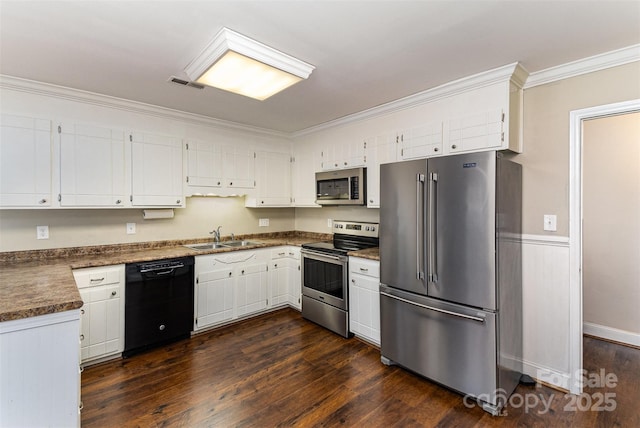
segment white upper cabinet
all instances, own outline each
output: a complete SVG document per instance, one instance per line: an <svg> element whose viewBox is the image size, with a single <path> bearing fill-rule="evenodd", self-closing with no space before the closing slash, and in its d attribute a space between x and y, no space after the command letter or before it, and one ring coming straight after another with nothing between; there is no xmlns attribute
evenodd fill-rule
<svg viewBox="0 0 640 428"><path fill-rule="evenodd" d="M186 174L185 192L186 196L199 195L217 195L226 196L234 194L244 194L249 189L253 189L256 185L256 154L254 150L246 145L240 144L236 146L230 146L228 141L213 138L207 141L190 139L186 141L184 147L185 164L187 169Z"/></svg>
<svg viewBox="0 0 640 428"><path fill-rule="evenodd" d="M245 200L245 206L250 207L287 207L291 205L291 157L288 153L266 152L257 152L256 161L256 188L252 195L248 195Z"/></svg>
<svg viewBox="0 0 640 428"><path fill-rule="evenodd" d="M316 202L316 190L315 173L321 170L321 161L320 152L311 145L307 144L299 144L294 147L294 153L292 165L292 205L298 207L320 207Z"/></svg>
<svg viewBox="0 0 640 428"><path fill-rule="evenodd" d="M187 169L187 183L188 187L193 188L201 187L207 189L218 189L224 186L224 179L222 146L216 142L189 140L185 144L185 154Z"/></svg>
<svg viewBox="0 0 640 428"><path fill-rule="evenodd" d="M401 160L421 158L434 156L442 153L443 141L443 125L441 121L435 121L422 125L405 129L397 134L396 137L400 151L399 156Z"/></svg>
<svg viewBox="0 0 640 428"><path fill-rule="evenodd" d="M253 189L256 183L255 172L255 163L256 155L255 151L247 147L233 146L228 146L223 149L224 160L223 167L224 171L225 185L230 188L237 189Z"/></svg>
<svg viewBox="0 0 640 428"><path fill-rule="evenodd" d="M380 165L397 161L396 150L397 145L395 136L391 134L365 138L367 149L367 175L366 179L367 189L367 208L380 208Z"/></svg>
<svg viewBox="0 0 640 428"><path fill-rule="evenodd" d="M1 117L0 130L0 207L23 207L27 208L40 207L47 208L52 206L53 193L52 182L53 144L50 120L16 116L4 114Z"/></svg>
<svg viewBox="0 0 640 428"><path fill-rule="evenodd" d="M330 170L352 168L365 166L365 150L366 145L364 140L355 139L350 141L334 141L323 145L321 149L322 165L322 170Z"/></svg>
<svg viewBox="0 0 640 428"><path fill-rule="evenodd" d="M182 143L179 138L134 132L130 135L132 159L132 183L131 206L150 207L165 206L184 207L185 203L184 198L182 180Z"/></svg>
<svg viewBox="0 0 640 428"><path fill-rule="evenodd" d="M63 124L59 126L58 131L60 138L60 205L64 207L125 207L128 197L128 190L126 185L125 138L125 131L77 124Z"/></svg>

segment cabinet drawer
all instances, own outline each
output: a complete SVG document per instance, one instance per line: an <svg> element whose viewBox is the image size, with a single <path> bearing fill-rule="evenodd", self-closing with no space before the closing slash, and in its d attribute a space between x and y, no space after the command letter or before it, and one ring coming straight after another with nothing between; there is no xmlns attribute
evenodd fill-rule
<svg viewBox="0 0 640 428"><path fill-rule="evenodd" d="M270 251L271 259L285 258L283 257L292 258L299 260L300 258L300 252L298 248L292 247L278 247Z"/></svg>
<svg viewBox="0 0 640 428"><path fill-rule="evenodd" d="M79 269L72 271L78 288L83 288L101 286L113 284L118 284L122 282L123 271L121 266L112 266L108 267L103 267Z"/></svg>
<svg viewBox="0 0 640 428"><path fill-rule="evenodd" d="M352 257L349 260L349 266L350 272L367 276L376 277L380 277L379 268L379 263L380 262L376 261Z"/></svg>

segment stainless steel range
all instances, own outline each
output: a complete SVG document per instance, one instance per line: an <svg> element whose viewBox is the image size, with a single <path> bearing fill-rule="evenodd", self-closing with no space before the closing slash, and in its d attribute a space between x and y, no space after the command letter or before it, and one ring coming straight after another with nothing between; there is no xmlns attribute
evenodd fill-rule
<svg viewBox="0 0 640 428"><path fill-rule="evenodd" d="M379 246L379 223L343 221L334 221L333 226L334 233L332 242L319 242L302 245L302 313L303 317L327 328L332 331L345 337L349 337L348 296L348 252Z"/></svg>

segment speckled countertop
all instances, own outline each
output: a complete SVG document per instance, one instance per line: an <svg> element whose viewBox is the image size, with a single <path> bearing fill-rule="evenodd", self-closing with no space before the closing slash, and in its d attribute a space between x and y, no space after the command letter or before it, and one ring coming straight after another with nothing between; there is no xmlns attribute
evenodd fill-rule
<svg viewBox="0 0 640 428"><path fill-rule="evenodd" d="M0 321L9 321L81 308L83 304L72 273L72 269L84 268L198 255L290 245L300 246L304 243L330 240L332 235L301 232L280 232L282 233L238 236L238 239L247 239L260 241L259 245L236 248L220 248L215 250L199 251L186 248L184 244L198 243L198 240L174 241L164 241L145 243L43 250L0 253ZM348 253L353 256L376 259L377 248Z"/></svg>

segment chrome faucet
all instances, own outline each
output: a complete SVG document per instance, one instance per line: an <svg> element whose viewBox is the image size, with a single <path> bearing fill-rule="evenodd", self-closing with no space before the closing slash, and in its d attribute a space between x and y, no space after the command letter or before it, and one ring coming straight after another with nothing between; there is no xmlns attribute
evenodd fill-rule
<svg viewBox="0 0 640 428"><path fill-rule="evenodd" d="M221 226L218 226L215 230L208 232L213 235L214 239L214 242L220 242L220 232Z"/></svg>

